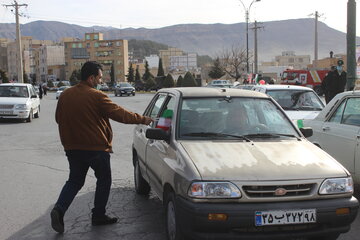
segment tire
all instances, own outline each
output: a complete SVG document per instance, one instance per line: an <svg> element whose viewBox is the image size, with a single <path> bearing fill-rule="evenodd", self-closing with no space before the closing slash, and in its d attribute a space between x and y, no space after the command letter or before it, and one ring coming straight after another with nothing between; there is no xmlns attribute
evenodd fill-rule
<svg viewBox="0 0 360 240"><path fill-rule="evenodd" d="M121 98L122 94L122 93L120 93L119 95Z"/></svg>
<svg viewBox="0 0 360 240"><path fill-rule="evenodd" d="M140 195L148 195L150 191L150 186L142 176L141 171L139 164L139 162L136 156L133 157L136 158L134 162L134 180L136 193Z"/></svg>
<svg viewBox="0 0 360 240"><path fill-rule="evenodd" d="M34 118L39 118L40 109L40 105L38 108L38 111L34 114Z"/></svg>
<svg viewBox="0 0 360 240"><path fill-rule="evenodd" d="M31 108L28 118L27 117L26 122L31 122L33 118L33 111Z"/></svg>
<svg viewBox="0 0 360 240"><path fill-rule="evenodd" d="M135 93L132 93L132 96L135 96Z"/></svg>
<svg viewBox="0 0 360 240"><path fill-rule="evenodd" d="M180 225L178 221L178 213L176 205L175 196L173 192L169 192L166 197L165 208L165 221L166 235L168 240L183 240L185 239L181 230Z"/></svg>
<svg viewBox="0 0 360 240"><path fill-rule="evenodd" d="M118 97L118 95L116 91L114 91L115 98L117 95Z"/></svg>

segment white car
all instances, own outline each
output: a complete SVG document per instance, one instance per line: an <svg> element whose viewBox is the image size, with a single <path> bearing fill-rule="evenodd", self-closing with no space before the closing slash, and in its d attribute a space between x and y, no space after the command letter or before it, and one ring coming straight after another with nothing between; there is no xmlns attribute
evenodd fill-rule
<svg viewBox="0 0 360 240"><path fill-rule="evenodd" d="M325 106L320 98L315 91L310 88L301 86L287 85L255 85L252 90L260 92L265 93L273 98L285 111L288 116L293 122L297 122L298 120L311 119L315 118Z"/></svg>
<svg viewBox="0 0 360 240"><path fill-rule="evenodd" d="M312 142L327 152L344 166L353 176L355 183L360 183L360 147L359 143L360 139L360 91L350 91L339 94L333 99L327 105L315 119L311 120L305 120L303 123L305 127L311 127L313 130L313 136L307 139Z"/></svg>
<svg viewBox="0 0 360 240"><path fill-rule="evenodd" d="M7 118L22 119L28 122L32 121L33 117L38 118L40 111L40 100L34 88L31 84L15 83L5 83L0 85L0 118Z"/></svg>
<svg viewBox="0 0 360 240"><path fill-rule="evenodd" d="M56 99L60 99L59 98L62 92L68 88L70 88L70 86L63 86L59 87L59 88L56 93Z"/></svg>

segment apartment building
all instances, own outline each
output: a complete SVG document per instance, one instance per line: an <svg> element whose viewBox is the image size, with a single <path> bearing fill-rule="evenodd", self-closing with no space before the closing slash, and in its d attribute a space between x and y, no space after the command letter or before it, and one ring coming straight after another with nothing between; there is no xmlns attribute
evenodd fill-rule
<svg viewBox="0 0 360 240"><path fill-rule="evenodd" d="M65 71L66 79L68 80L74 70L79 70L84 63L88 61L97 61L103 65L103 81L108 82L112 81L110 75L112 66L114 67L115 81L126 81L126 76L128 68L128 41L120 39L114 40L103 40L103 33L97 32L92 33L85 33L85 40L70 41L64 42L65 60Z"/></svg>
<svg viewBox="0 0 360 240"><path fill-rule="evenodd" d="M45 82L48 80L56 81L57 79L61 80L65 80L65 61L64 46L59 45L51 46L44 45L39 48L39 62L38 66L39 72L38 72L41 82Z"/></svg>
<svg viewBox="0 0 360 240"><path fill-rule="evenodd" d="M0 70L2 70L6 72L8 71L7 51L7 46L10 41L12 40L4 38L0 38Z"/></svg>
<svg viewBox="0 0 360 240"><path fill-rule="evenodd" d="M183 56L184 54L184 53L181 49L175 48L169 48L166 50L159 50L159 57L162 59L163 67L165 71L169 71L170 69L171 64L170 63L170 58L173 56Z"/></svg>
<svg viewBox="0 0 360 240"><path fill-rule="evenodd" d="M281 56L276 56L275 59L279 66L286 66L290 67L294 69L306 69L310 63L310 55L296 55L294 51L284 51Z"/></svg>
<svg viewBox="0 0 360 240"><path fill-rule="evenodd" d="M193 70L197 68L197 54L195 53L189 53L185 54L185 53L181 56L170 56L170 65L169 69L170 71L175 70L183 70L188 71Z"/></svg>

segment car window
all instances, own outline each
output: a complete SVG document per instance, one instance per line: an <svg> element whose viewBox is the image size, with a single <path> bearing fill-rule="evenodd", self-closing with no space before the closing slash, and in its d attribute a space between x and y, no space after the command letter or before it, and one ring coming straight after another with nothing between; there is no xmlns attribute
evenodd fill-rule
<svg viewBox="0 0 360 240"><path fill-rule="evenodd" d="M33 86L30 87L30 92L32 96L35 95L37 95L35 90Z"/></svg>
<svg viewBox="0 0 360 240"><path fill-rule="evenodd" d="M336 109L335 113L333 114L329 120L329 122L340 123L341 121L344 109L344 108L346 101L343 101L340 106Z"/></svg>
<svg viewBox="0 0 360 240"><path fill-rule="evenodd" d="M169 96L164 105L159 115L160 116L158 121L155 124L156 128L161 128L167 131L168 130L169 130L172 123L172 121L174 113L175 100L174 97Z"/></svg>
<svg viewBox="0 0 360 240"><path fill-rule="evenodd" d="M184 98L180 109L178 125L178 136L181 138L191 138L200 136L191 136L191 133L211 133L234 134L238 135L270 133L283 134L287 134L299 136L292 124L286 117L282 111L269 99L263 99L238 97L229 99L225 98Z"/></svg>
<svg viewBox="0 0 360 240"><path fill-rule="evenodd" d="M151 118L155 118L157 117L159 112L161 109L161 107L166 97L166 95L159 95L156 101L155 102L155 103L150 111L149 117L150 116Z"/></svg>
<svg viewBox="0 0 360 240"><path fill-rule="evenodd" d="M287 90L268 90L267 93L269 95L276 101L277 101L284 110L301 110L314 111L318 111L322 110L324 106L320 99L317 96L313 91L295 90L289 89L285 89Z"/></svg>
<svg viewBox="0 0 360 240"><path fill-rule="evenodd" d="M29 93L27 89L27 86L0 86L0 97L14 97L27 98L29 97Z"/></svg>
<svg viewBox="0 0 360 240"><path fill-rule="evenodd" d="M349 125L353 125L360 126L360 98L349 98L347 101L343 115L342 123L345 124Z"/></svg>

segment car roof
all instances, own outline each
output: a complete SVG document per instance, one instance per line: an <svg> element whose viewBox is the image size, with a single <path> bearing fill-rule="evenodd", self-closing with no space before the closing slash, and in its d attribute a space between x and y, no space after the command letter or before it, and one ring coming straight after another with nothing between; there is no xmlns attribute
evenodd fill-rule
<svg viewBox="0 0 360 240"><path fill-rule="evenodd" d="M250 97L265 98L269 98L269 96L265 94L262 93L249 90L240 89L226 88L220 88L198 87L182 87L180 88L168 88L160 89L159 92L173 92L174 94L178 93L182 94L183 97L225 97L229 96L234 97Z"/></svg>
<svg viewBox="0 0 360 240"><path fill-rule="evenodd" d="M26 83L1 83L0 86L28 86L32 84Z"/></svg>
<svg viewBox="0 0 360 240"><path fill-rule="evenodd" d="M293 85L285 85L275 84L271 84L269 85L254 85L254 87L267 89L270 90L283 90L287 89L296 90L311 90L312 92L312 89L308 87Z"/></svg>

